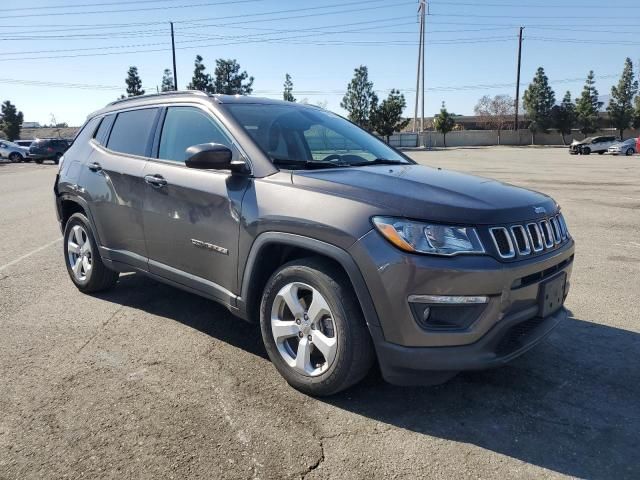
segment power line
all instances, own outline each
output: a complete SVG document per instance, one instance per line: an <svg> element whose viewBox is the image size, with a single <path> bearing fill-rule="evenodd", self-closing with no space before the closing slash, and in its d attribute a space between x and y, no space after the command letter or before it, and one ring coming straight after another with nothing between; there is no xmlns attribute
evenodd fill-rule
<svg viewBox="0 0 640 480"><path fill-rule="evenodd" d="M50 9L75 8L89 8L101 6L127 5L131 5L131 0L124 0L126 1L81 4L48 5L33 7L26 7L8 8L10 9L3 8L2 12L22 11L26 11ZM136 4L161 3L165 3L179 1L177 0L136 0Z"/></svg>
<svg viewBox="0 0 640 480"><path fill-rule="evenodd" d="M330 8L338 8L346 6L386 2L388 0L359 0L357 1L340 3L310 7L263 12L238 14L234 15L210 17L191 20L177 20L173 23L196 23L201 21L214 20L216 21L236 18L257 17L307 11L312 11ZM56 31L62 30L67 31L77 29L83 30L101 28L114 28L166 24L166 21L155 21L153 22L121 23L117 24L88 24L66 25L59 25ZM303 16L330 15L336 13L349 13L355 11L361 11L361 9L356 10L351 10L331 12L322 12ZM391 8L414 2L404 2L391 5L368 7L368 10L375 8ZM33 27L38 27L39 25L31 26L22 24L20 25L5 25L1 28L18 28L23 29ZM281 17L277 19L302 18L302 16ZM254 1L252 0L231 0L241 2ZM265 19L260 21L270 21L275 19ZM102 13L111 13L107 11Z"/></svg>
<svg viewBox="0 0 640 480"><path fill-rule="evenodd" d="M108 14L117 13L125 13L149 11L173 9L178 9L199 7L216 6L239 4L261 1L264 0L226 0L228 1L214 2L207 2L188 4L176 5L157 7L152 7L134 8L115 10L102 10L78 12L53 12L26 14L14 15L3 15L3 20L8 20L21 18L61 16L78 15Z"/></svg>
<svg viewBox="0 0 640 480"><path fill-rule="evenodd" d="M0 78L0 84L13 84L23 86L80 89L105 90L123 90L124 86L97 84L60 82L35 80L29 80L6 78ZM424 89L429 92L445 92L472 91L492 89L505 89L514 87L516 83L489 83L487 84L452 85L429 87ZM296 93L302 95L344 95L345 89L336 89L334 90L296 90ZM550 80L551 85L584 82L585 77L574 77L555 80ZM279 90L254 90L254 94L269 95L280 95L283 93ZM619 78L619 73L613 73L597 76L597 80ZM399 90L405 93L415 93L415 88L400 88ZM392 89L376 89L376 93L388 93Z"/></svg>

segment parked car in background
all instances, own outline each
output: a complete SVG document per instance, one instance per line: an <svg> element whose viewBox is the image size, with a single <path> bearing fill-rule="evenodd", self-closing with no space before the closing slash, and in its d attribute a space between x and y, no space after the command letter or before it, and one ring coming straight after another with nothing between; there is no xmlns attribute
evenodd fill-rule
<svg viewBox="0 0 640 480"><path fill-rule="evenodd" d="M610 146L617 142L617 138L614 136L600 136L596 137L588 137L581 141L574 140L569 147L569 154L575 154L588 155L592 153L604 154Z"/></svg>
<svg viewBox="0 0 640 480"><path fill-rule="evenodd" d="M20 162L24 161L28 154L28 149L20 146L13 142L2 140L0 142L0 158L8 159L12 162Z"/></svg>
<svg viewBox="0 0 640 480"><path fill-rule="evenodd" d="M625 155L630 156L636 153L636 146L637 138L631 138L624 141L614 143L613 145L608 148L607 153L615 155Z"/></svg>
<svg viewBox="0 0 640 480"><path fill-rule="evenodd" d="M29 148L28 158L39 164L46 160L52 160L56 164L58 164L60 159L69 147L71 142L65 139L36 139Z"/></svg>
<svg viewBox="0 0 640 480"><path fill-rule="evenodd" d="M22 147L28 148L32 145L33 141L34 140L15 140L14 143Z"/></svg>

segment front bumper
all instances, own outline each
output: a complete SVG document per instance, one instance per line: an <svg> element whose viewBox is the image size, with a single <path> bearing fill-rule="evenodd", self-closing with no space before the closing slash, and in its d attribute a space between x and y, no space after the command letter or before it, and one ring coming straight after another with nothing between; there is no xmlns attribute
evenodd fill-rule
<svg viewBox="0 0 640 480"><path fill-rule="evenodd" d="M541 284L560 275L566 275L565 298L569 289L575 243L571 240L558 249L531 259L508 263L501 262L489 256L459 256L447 258L407 254L394 249L377 232L372 231L351 247L350 252L364 276L378 317L378 325L368 322L383 375L390 383L419 383L421 372L470 370L488 368L503 364L523 353L542 339L566 315L564 308L544 318L540 318L539 293ZM436 331L423 329L414 318L408 299L412 295L486 296L489 300L481 314L468 328L454 331Z"/></svg>

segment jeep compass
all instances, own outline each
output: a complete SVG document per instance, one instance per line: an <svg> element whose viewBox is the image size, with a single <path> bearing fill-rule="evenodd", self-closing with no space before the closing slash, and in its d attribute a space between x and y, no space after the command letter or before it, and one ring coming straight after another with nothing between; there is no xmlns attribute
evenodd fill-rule
<svg viewBox="0 0 640 480"><path fill-rule="evenodd" d="M293 387L313 395L330 395L357 383L376 361L385 380L395 384L436 384L461 371L501 366L541 341L566 315L563 304L569 289L575 246L557 202L548 196L492 180L420 165L345 119L320 108L281 101L189 91L152 95L116 101L91 115L62 159L54 189L59 222L64 235L64 258L70 278L81 292L91 293L115 286L120 272L137 272L220 303L241 319L257 323L272 364Z"/></svg>

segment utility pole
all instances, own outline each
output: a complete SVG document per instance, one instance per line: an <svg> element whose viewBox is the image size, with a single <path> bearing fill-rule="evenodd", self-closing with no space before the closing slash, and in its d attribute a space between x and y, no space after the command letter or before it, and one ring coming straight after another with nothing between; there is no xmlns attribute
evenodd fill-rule
<svg viewBox="0 0 640 480"><path fill-rule="evenodd" d="M419 42L416 84L413 132L418 131L418 107L420 99L422 97L421 116L420 131L424 131L424 55L425 29L426 0L419 0L419 5L418 12L420 21Z"/></svg>
<svg viewBox="0 0 640 480"><path fill-rule="evenodd" d="M171 28L172 53L173 57L173 72L174 90L177 91L178 89L177 71L176 66L176 57L175 46L174 31L174 27L173 22L170 22Z"/></svg>
<svg viewBox="0 0 640 480"><path fill-rule="evenodd" d="M519 45L518 50L517 73L516 91L515 108L515 131L518 131L519 127L518 115L519 113L519 95L520 85L521 63L522 40L522 36L524 27L521 26L519 30Z"/></svg>

